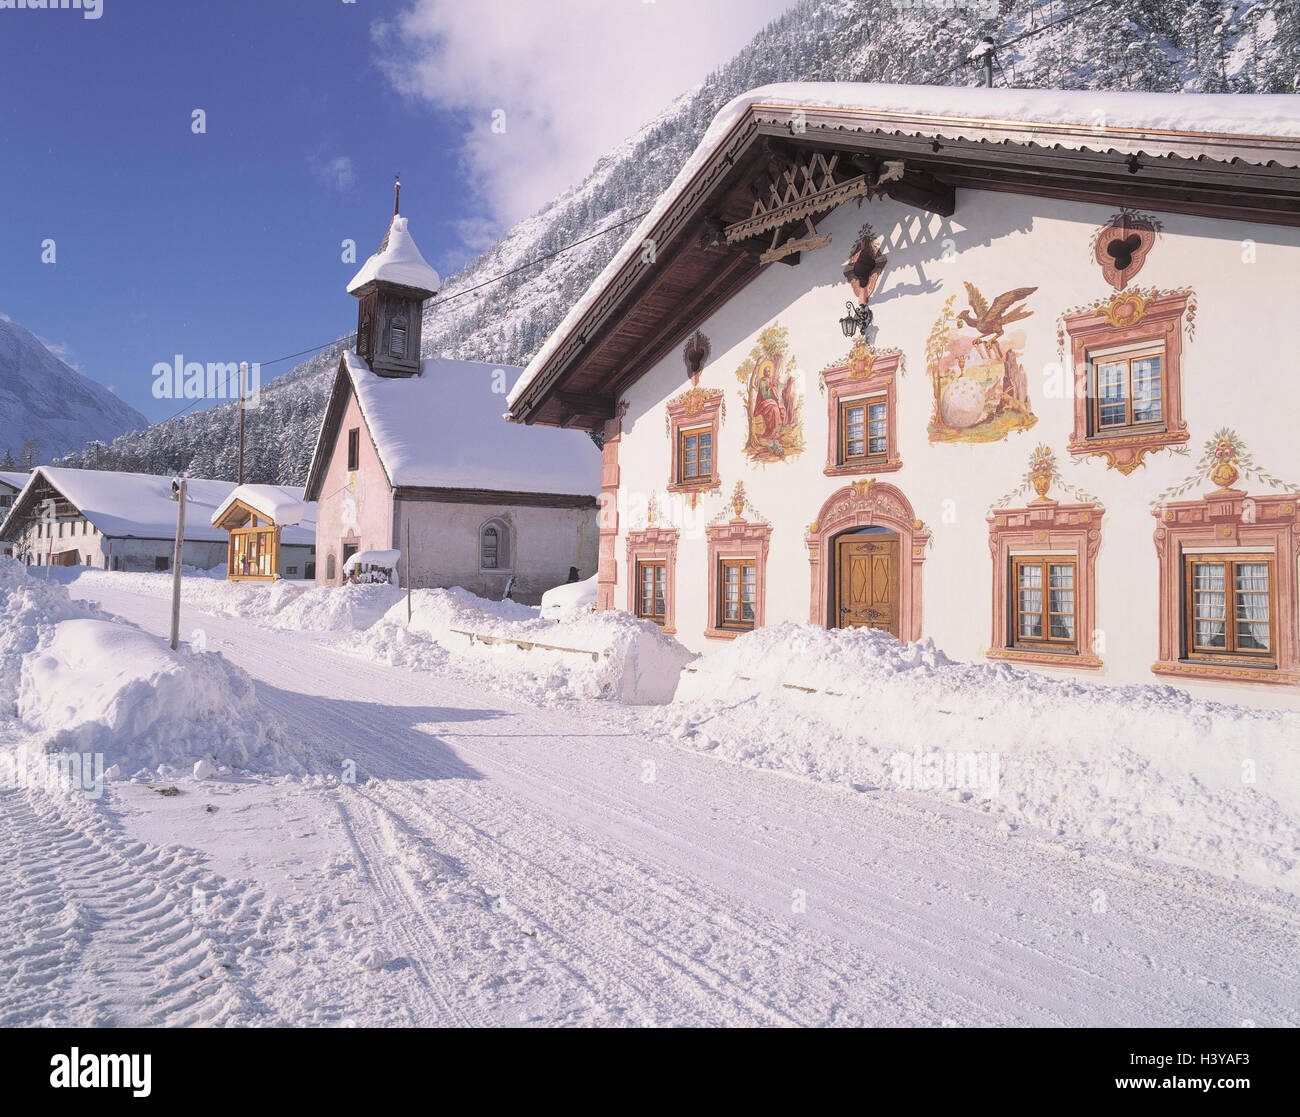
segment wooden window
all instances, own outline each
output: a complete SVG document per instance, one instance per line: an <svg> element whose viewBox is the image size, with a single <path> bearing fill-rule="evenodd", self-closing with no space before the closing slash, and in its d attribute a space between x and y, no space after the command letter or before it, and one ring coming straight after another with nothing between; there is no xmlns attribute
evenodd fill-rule
<svg viewBox="0 0 1300 1117"><path fill-rule="evenodd" d="M1272 555L1217 555L1185 554L1185 646L1189 657L1239 657L1253 661L1274 661L1276 646L1276 622L1274 560Z"/></svg>
<svg viewBox="0 0 1300 1117"><path fill-rule="evenodd" d="M359 467L359 428L351 428L348 433L348 462L347 467L348 471L356 471Z"/></svg>
<svg viewBox="0 0 1300 1117"><path fill-rule="evenodd" d="M720 559L718 582L719 590L718 613L718 627L724 629L752 629L755 625L757 609L757 566L753 559Z"/></svg>
<svg viewBox="0 0 1300 1117"><path fill-rule="evenodd" d="M170 561L168 557L164 556L155 556L155 571L167 571L170 566Z"/></svg>
<svg viewBox="0 0 1300 1117"><path fill-rule="evenodd" d="M499 568L499 558L500 542L498 529L494 526L489 526L482 532L481 541L481 568L490 570Z"/></svg>
<svg viewBox="0 0 1300 1117"><path fill-rule="evenodd" d="M713 428L686 429L679 431L678 464L678 482L684 485L712 483L714 477L713 462Z"/></svg>
<svg viewBox="0 0 1300 1117"><path fill-rule="evenodd" d="M1164 429L1164 356L1163 347L1129 353L1097 356L1093 369L1094 382L1090 436L1104 435L1131 429Z"/></svg>
<svg viewBox="0 0 1300 1117"><path fill-rule="evenodd" d="M637 593L636 606L636 616L664 626L667 613L667 569L664 561L639 561L636 565Z"/></svg>
<svg viewBox="0 0 1300 1117"><path fill-rule="evenodd" d="M1011 646L1071 652L1077 652L1079 645L1077 618L1077 565L1074 557L1013 557L1012 581L1014 588L1011 622Z"/></svg>
<svg viewBox="0 0 1300 1117"><path fill-rule="evenodd" d="M389 355L394 358L405 359L407 355L407 327L404 322L393 321L390 326L390 346Z"/></svg>
<svg viewBox="0 0 1300 1117"><path fill-rule="evenodd" d="M886 460L888 453L888 398L883 395L866 399L841 400L839 425L840 465L849 465Z"/></svg>

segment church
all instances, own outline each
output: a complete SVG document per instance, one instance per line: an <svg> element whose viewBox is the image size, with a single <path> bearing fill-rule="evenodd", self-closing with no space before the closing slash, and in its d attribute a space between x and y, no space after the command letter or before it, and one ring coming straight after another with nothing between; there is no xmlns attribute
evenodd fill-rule
<svg viewBox="0 0 1300 1117"><path fill-rule="evenodd" d="M931 636L950 657L1108 684L1169 683L1200 696L1254 705L1300 707L1300 445L1294 429L1300 394L1285 306L1300 268L1300 122L1291 97L1145 94L799 83L758 88L725 106L675 180L525 370L507 401L516 422L591 430L604 444L597 607L632 611L703 654L760 626L783 622L880 629L908 642Z"/></svg>
<svg viewBox="0 0 1300 1117"><path fill-rule="evenodd" d="M421 588L461 586L482 597L536 603L547 588L596 573L600 452L583 430L532 429L504 421L506 396L522 371L516 367L421 356L422 305L439 291L440 277L422 256L396 203L386 236L347 287L359 303L356 347L342 356L309 468L304 500L317 504L315 578L319 585L341 585L349 558L369 552L400 552L395 573L400 585Z"/></svg>

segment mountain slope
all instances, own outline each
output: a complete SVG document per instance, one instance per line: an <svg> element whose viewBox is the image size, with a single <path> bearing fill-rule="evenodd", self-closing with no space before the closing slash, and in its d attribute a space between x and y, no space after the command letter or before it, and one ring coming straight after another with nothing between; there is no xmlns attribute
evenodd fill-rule
<svg viewBox="0 0 1300 1117"><path fill-rule="evenodd" d="M16 323L0 317L0 455L7 451L16 459L25 458L24 447L34 443L33 461L42 462L77 449L94 439L109 439L146 426L149 420L96 381L87 378L53 354L35 335Z"/></svg>
<svg viewBox="0 0 1300 1117"><path fill-rule="evenodd" d="M494 247L445 282L443 294L425 308L425 354L524 365L620 245L629 221L650 207L697 144L716 111L738 93L765 83L792 80L840 80L935 84L977 84L980 76L964 59L986 33L1001 42L1029 35L998 54L997 84L1042 87L1221 92L1292 92L1300 87L1300 6L1292 0L976 0L961 6L924 0L803 0L757 35L747 47L597 163L586 180L516 226ZM263 389L263 410L250 427L247 473L255 481L302 484L337 356L336 347ZM233 417L223 406L74 454L68 465L234 476ZM564 247L603 229L614 230L566 252ZM487 282L522 267L502 282Z"/></svg>

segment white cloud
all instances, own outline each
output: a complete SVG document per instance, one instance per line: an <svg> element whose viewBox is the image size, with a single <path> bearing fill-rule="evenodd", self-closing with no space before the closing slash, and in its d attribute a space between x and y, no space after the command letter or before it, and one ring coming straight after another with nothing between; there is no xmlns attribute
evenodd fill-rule
<svg viewBox="0 0 1300 1117"><path fill-rule="evenodd" d="M309 157L309 166L313 175L325 186L341 193L350 193L356 182L355 168L351 157L343 155L331 157L324 157L318 154Z"/></svg>
<svg viewBox="0 0 1300 1117"><path fill-rule="evenodd" d="M442 109L465 113L469 123L462 163L471 187L481 193L486 209L484 219L501 228L532 214L562 190L582 180L600 156L619 144L741 48L760 28L793 4L793 0L560 0L522 3L517 0L413 0L400 16L372 28L378 64L398 91ZM495 111L504 112L505 132L492 130Z"/></svg>

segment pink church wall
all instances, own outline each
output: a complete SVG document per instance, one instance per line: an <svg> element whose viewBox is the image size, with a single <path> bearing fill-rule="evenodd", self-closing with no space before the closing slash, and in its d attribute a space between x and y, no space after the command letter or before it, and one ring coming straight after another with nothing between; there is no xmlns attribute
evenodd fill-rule
<svg viewBox="0 0 1300 1117"><path fill-rule="evenodd" d="M317 509L317 584L339 584L342 579L342 548L345 543L356 543L359 550L393 548L393 508L392 491L354 395L349 392L348 403L325 474ZM359 428L359 451L358 470L347 470L348 431ZM334 557L334 578L329 578L330 556Z"/></svg>

